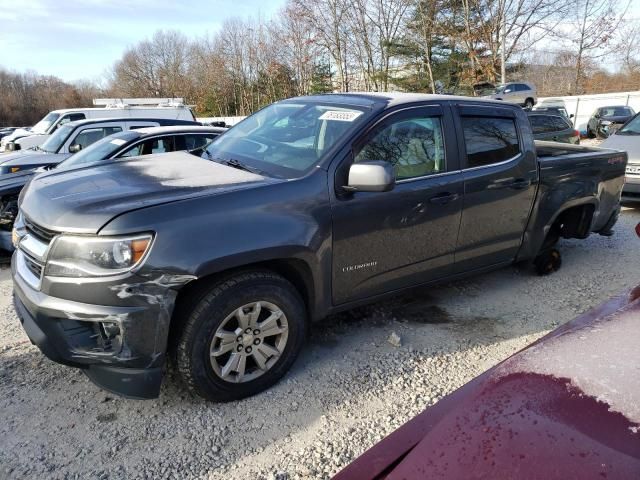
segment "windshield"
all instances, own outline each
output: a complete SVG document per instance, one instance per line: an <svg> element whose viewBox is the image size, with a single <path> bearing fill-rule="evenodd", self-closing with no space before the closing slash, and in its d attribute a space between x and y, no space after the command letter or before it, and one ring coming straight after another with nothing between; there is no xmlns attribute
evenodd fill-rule
<svg viewBox="0 0 640 480"><path fill-rule="evenodd" d="M623 126L622 128L617 131L616 135L640 135L640 115L637 115Z"/></svg>
<svg viewBox="0 0 640 480"><path fill-rule="evenodd" d="M495 89L495 94L499 94L503 93L506 87L506 85L498 85Z"/></svg>
<svg viewBox="0 0 640 480"><path fill-rule="evenodd" d="M204 152L203 157L225 162L234 161L273 176L296 179L318 163L319 159L347 133L362 121L364 111L355 107L330 104L295 102L297 103L276 103L256 113L232 128L213 142Z"/></svg>
<svg viewBox="0 0 640 480"><path fill-rule="evenodd" d="M634 114L633 110L629 107L623 106L625 107L609 107L601 109L600 115L604 117L623 116L630 116Z"/></svg>
<svg viewBox="0 0 640 480"><path fill-rule="evenodd" d="M64 143L73 130L73 126L66 125L57 129L42 145L40 149L50 153L57 153L60 148Z"/></svg>
<svg viewBox="0 0 640 480"><path fill-rule="evenodd" d="M126 144L140 137L140 133L131 131L121 132L106 137L90 145L59 164L57 168L71 168L80 166L84 166L110 158L112 154Z"/></svg>
<svg viewBox="0 0 640 480"><path fill-rule="evenodd" d="M50 112L42 119L32 128L32 132L40 134L46 134L51 126L60 116L58 113Z"/></svg>

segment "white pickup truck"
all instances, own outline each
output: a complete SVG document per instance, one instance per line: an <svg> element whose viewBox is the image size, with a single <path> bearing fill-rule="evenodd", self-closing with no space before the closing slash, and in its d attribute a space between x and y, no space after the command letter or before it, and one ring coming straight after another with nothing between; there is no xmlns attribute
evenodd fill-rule
<svg viewBox="0 0 640 480"><path fill-rule="evenodd" d="M101 118L120 118L124 117L141 118L156 118L195 121L195 117L189 107L184 104L182 98L162 99L145 98L141 99L94 99L93 103L99 108L80 108L53 110L30 129L19 129L0 140L0 152L20 150L24 150L42 145L53 132L66 123L80 120Z"/></svg>

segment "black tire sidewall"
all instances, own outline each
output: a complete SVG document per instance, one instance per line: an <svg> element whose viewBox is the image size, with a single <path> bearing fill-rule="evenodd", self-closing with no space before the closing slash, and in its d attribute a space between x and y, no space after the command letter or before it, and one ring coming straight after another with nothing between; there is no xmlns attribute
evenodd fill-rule
<svg viewBox="0 0 640 480"><path fill-rule="evenodd" d="M243 280L237 283L234 288L227 288L212 299L205 297L194 309L191 320L195 322L191 337L186 339L190 360L191 376L199 395L215 401L226 401L239 399L256 394L275 384L289 369L302 347L306 333L306 315L303 303L296 291L287 281L278 277L268 277ZM241 306L256 301L265 301L276 305L285 313L288 324L288 337L285 349L278 362L268 371L254 380L244 383L233 383L222 380L214 371L210 363L209 355L210 343L217 328L228 315Z"/></svg>

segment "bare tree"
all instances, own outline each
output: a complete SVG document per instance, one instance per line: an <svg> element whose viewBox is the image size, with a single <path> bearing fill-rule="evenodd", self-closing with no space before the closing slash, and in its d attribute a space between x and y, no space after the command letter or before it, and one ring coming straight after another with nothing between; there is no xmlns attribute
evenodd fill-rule
<svg viewBox="0 0 640 480"><path fill-rule="evenodd" d="M614 49L619 55L623 72L630 74L640 73L640 25L636 21L625 21L619 30L618 39L615 43Z"/></svg>
<svg viewBox="0 0 640 480"><path fill-rule="evenodd" d="M313 30L319 43L328 51L338 75L339 87L341 91L349 91L349 63L348 50L351 45L351 41L347 13L351 6L349 0L290 0L290 4L292 4Z"/></svg>
<svg viewBox="0 0 640 480"><path fill-rule="evenodd" d="M618 28L628 8L629 2L622 9L619 0L576 0L575 9L576 14L570 34L570 39L573 44L576 58L574 84L572 93L577 94L583 93L584 68L587 61L593 61L608 53L606 48L611 45L615 32Z"/></svg>
<svg viewBox="0 0 640 480"><path fill-rule="evenodd" d="M123 95L172 97L189 95L191 86L188 75L188 65L189 45L185 35L175 31L157 31L152 39L143 41L125 52L122 59L114 65L112 87Z"/></svg>

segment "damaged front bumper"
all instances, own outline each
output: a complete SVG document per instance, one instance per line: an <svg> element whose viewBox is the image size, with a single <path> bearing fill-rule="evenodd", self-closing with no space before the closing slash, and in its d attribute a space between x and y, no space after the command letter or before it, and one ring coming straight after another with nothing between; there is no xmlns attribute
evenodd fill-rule
<svg viewBox="0 0 640 480"><path fill-rule="evenodd" d="M12 274L14 282L14 305L24 328L31 341L48 357L53 361L82 369L91 380L102 388L126 397L145 399L158 397L162 380L169 325L177 290L172 288L191 279L186 277L171 277L156 274L153 278L132 273L115 277L95 279L80 282L76 279L43 277L40 290L27 282L20 273L18 249L12 257Z"/></svg>

